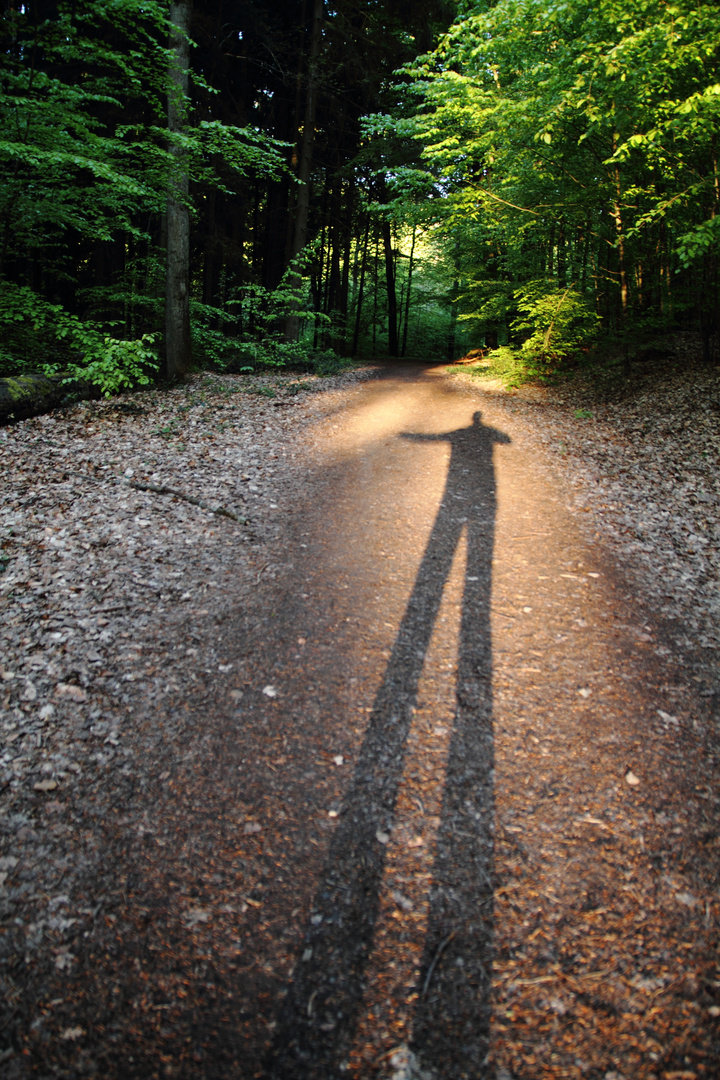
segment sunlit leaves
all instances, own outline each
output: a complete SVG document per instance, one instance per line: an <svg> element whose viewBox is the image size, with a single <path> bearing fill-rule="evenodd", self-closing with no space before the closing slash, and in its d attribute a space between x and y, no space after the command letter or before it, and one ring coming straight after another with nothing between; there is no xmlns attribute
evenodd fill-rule
<svg viewBox="0 0 720 1080"><path fill-rule="evenodd" d="M604 0L592 5L575 0L553 5L543 0L501 0L496 4L462 3L460 17L432 56L422 57L410 70L418 102L410 123L404 117L404 133L412 132L429 173L439 178L447 197L442 216L458 237L458 258L467 286L462 293L467 312L486 326L508 323L517 335L544 347L545 308L564 296L552 334L575 344L595 327L593 304L619 308L621 279L631 281L622 304L642 306L644 294L670 287L653 281L652 273L664 273L667 282L674 266L688 267L718 250L720 207L716 144L720 121L720 25L715 4L681 0L669 5L661 0ZM528 294L543 280L548 299ZM580 313L571 326L562 326L569 311Z"/></svg>

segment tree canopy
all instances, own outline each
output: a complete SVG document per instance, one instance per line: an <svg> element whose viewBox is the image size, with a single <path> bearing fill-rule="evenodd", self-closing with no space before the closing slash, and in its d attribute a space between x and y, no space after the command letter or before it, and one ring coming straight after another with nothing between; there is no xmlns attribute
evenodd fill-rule
<svg viewBox="0 0 720 1080"><path fill-rule="evenodd" d="M487 334L521 342L528 355L548 364L601 332L623 335L680 319L699 319L709 359L717 338L717 226L720 195L717 160L717 136L720 113L720 26L715 5L657 0L547 3L542 0L503 0L493 5L467 4L436 50L411 65L410 114L392 118L397 135L413 138L442 199L443 226L457 238L465 310Z"/></svg>
<svg viewBox="0 0 720 1080"><path fill-rule="evenodd" d="M502 1L339 0L251 0L241 6L218 0L196 6L151 0L31 0L4 6L0 63L0 323L3 327L2 374L35 367L86 375L110 390L150 377L176 351L172 331L181 317L170 296L186 301L193 362L243 366L292 362L329 363L331 354L384 353L445 358L471 345L510 350L527 369L540 374L575 361L594 343L612 339L629 355L640 336L680 325L700 328L707 360L717 359L718 319L720 32L715 5L694 0ZM180 260L184 284L169 286ZM187 238L176 245L178 220Z"/></svg>

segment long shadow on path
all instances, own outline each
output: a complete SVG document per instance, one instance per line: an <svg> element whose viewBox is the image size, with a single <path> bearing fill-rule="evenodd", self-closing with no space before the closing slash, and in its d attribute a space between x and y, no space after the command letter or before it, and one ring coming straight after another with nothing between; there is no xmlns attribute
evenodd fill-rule
<svg viewBox="0 0 720 1080"><path fill-rule="evenodd" d="M478 412L470 426L442 434L404 434L407 440L449 442L452 456L443 497L383 679L376 696L355 773L312 906L312 915L276 1032L266 1074L284 1080L325 1080L340 1074L353 1046L363 999L366 968L372 948L386 858L382 834L392 827L420 678L445 587L463 532L467 540L454 721L445 773L440 826L437 835L422 964L413 1019L412 1048L420 1064L438 1078L480 1077L488 1046L492 900L493 741L492 726L490 613L491 569L496 505L493 446L510 438L482 423Z"/></svg>

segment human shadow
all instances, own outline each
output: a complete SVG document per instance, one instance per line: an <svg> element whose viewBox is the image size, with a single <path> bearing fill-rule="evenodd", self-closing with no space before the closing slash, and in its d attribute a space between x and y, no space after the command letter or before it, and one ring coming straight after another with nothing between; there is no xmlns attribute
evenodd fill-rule
<svg viewBox="0 0 720 1080"><path fill-rule="evenodd" d="M492 727L490 609L491 569L496 504L493 445L510 441L506 435L482 424L479 411L469 426L441 434L405 433L403 439L450 443L451 455L444 493L381 685L377 692L359 759L314 900L304 942L280 1016L265 1072L278 1080L325 1080L338 1076L352 1046L363 998L365 969L372 949L386 855L381 833L392 827L418 686L444 589L461 536L466 533L467 549L453 728L448 753L418 996L414 1009L412 1049L420 1065L437 1077L478 1077L488 1044L492 901L493 734Z"/></svg>

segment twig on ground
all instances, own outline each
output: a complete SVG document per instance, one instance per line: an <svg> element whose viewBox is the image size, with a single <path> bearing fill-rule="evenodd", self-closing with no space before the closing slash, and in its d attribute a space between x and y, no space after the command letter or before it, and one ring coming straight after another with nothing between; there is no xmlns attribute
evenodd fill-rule
<svg viewBox="0 0 720 1080"><path fill-rule="evenodd" d="M233 512L223 507L212 507L204 501L173 488L163 485L146 484L138 481L127 481L128 486L136 490L150 492L163 495L170 495L185 501L200 508L207 510L218 516L225 516L241 524L247 524L247 519L240 517Z"/></svg>
<svg viewBox="0 0 720 1080"><path fill-rule="evenodd" d="M136 490L164 495L170 495L217 515L227 517L243 525L248 525L248 520L221 506L213 507L203 500L165 485L158 485L129 480L112 476L95 476L75 472L71 474L82 480L88 480L100 483L107 482L121 483Z"/></svg>
<svg viewBox="0 0 720 1080"><path fill-rule="evenodd" d="M443 952L455 935L455 931L452 931L441 943L437 950L429 968L422 988L421 999L426 996L435 968Z"/></svg>

